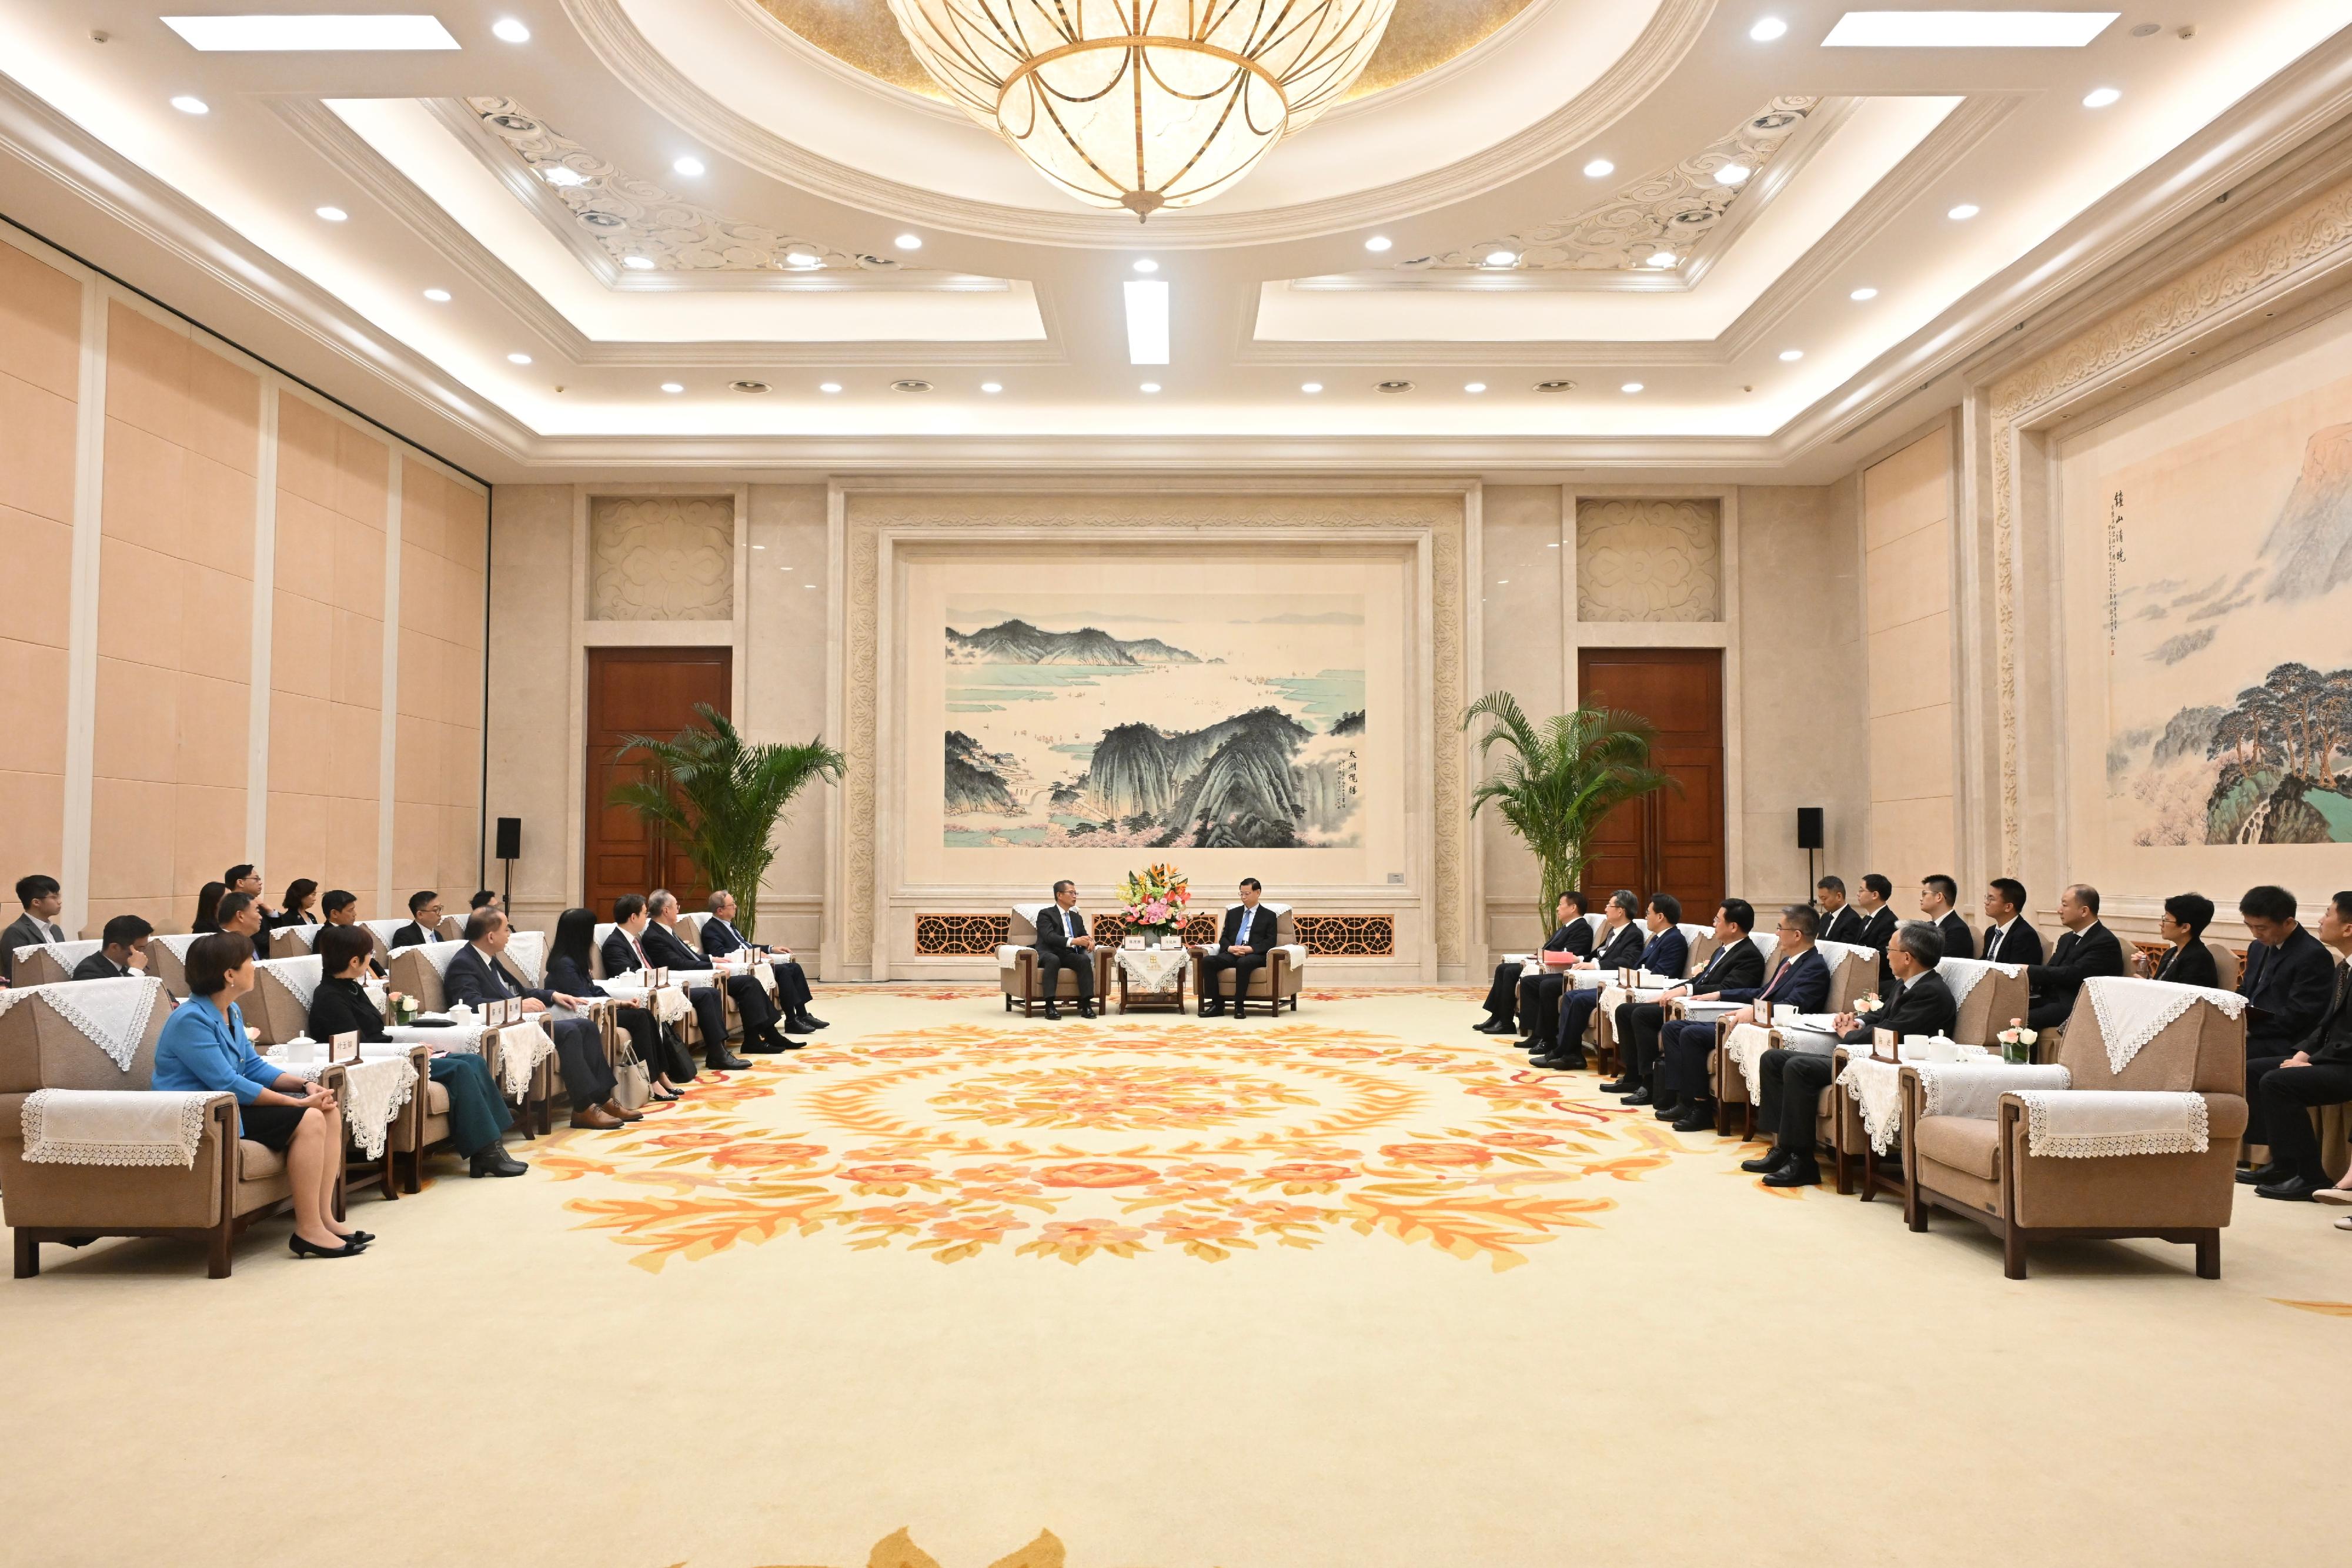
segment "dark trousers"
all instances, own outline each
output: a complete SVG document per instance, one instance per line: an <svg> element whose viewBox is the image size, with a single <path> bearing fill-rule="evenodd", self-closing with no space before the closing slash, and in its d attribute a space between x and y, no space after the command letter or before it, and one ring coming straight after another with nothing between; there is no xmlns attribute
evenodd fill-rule
<svg viewBox="0 0 2352 1568"><path fill-rule="evenodd" d="M600 1105L612 1098L617 1081L605 1057L601 1032L596 1024L583 1019L542 1019L553 1037L561 1073L575 1111Z"/></svg>
<svg viewBox="0 0 2352 1568"><path fill-rule="evenodd" d="M1496 966L1483 1008L1494 1019L1511 1021L1516 1016L1516 1003L1519 991L1523 965L1514 962L1506 962Z"/></svg>
<svg viewBox="0 0 2352 1568"><path fill-rule="evenodd" d="M480 1055L451 1054L430 1059L430 1081L443 1084L448 1096L448 1117L451 1143L461 1155L469 1156L498 1143L514 1120L485 1061Z"/></svg>
<svg viewBox="0 0 2352 1568"><path fill-rule="evenodd" d="M774 960L770 966L776 983L778 998L785 1018L796 1018L805 1011L813 995L802 967L796 960Z"/></svg>
<svg viewBox="0 0 2352 1568"><path fill-rule="evenodd" d="M1559 1006L1559 1017L1553 1037L1552 1054L1565 1058L1577 1058L1582 1055L1582 1039L1586 1027L1601 1003L1601 990L1597 988L1582 988L1571 991L1564 988Z"/></svg>
<svg viewBox="0 0 2352 1568"><path fill-rule="evenodd" d="M1064 946L1037 948L1042 998L1051 1004L1059 998L1059 974L1066 969L1075 975L1076 996L1082 999L1092 999L1095 962L1092 950Z"/></svg>
<svg viewBox="0 0 2352 1568"><path fill-rule="evenodd" d="M727 1036L724 998L715 986L689 986L686 993L694 1012L699 1035L708 1059L725 1053Z"/></svg>
<svg viewBox="0 0 2352 1568"><path fill-rule="evenodd" d="M1664 1026L1664 1009L1658 1003L1622 1003L1613 1017L1613 1030L1626 1077L1648 1086L1655 1069L1661 1032Z"/></svg>
<svg viewBox="0 0 2352 1568"><path fill-rule="evenodd" d="M1557 1031L1559 999L1565 986L1565 977L1558 973L1545 973L1525 978L1520 982L1518 1019L1522 1035L1540 1040L1551 1039Z"/></svg>
<svg viewBox="0 0 2352 1568"><path fill-rule="evenodd" d="M1809 1155L1815 1149L1821 1093L1833 1082L1834 1063L1832 1056L1772 1048L1759 1061L1759 1127L1777 1134L1778 1147Z"/></svg>
<svg viewBox="0 0 2352 1568"><path fill-rule="evenodd" d="M1229 968L1234 975L1234 1003L1236 1013L1242 1013L1249 985L1255 973L1266 964L1266 955L1259 951L1241 956L1224 950L1204 956L1202 960L1202 999L1204 1005L1221 1001L1223 996L1223 975ZM1268 1005L1273 1006L1273 999L1269 995Z"/></svg>
<svg viewBox="0 0 2352 1568"><path fill-rule="evenodd" d="M727 994L734 1000L747 1039L763 1035L782 1016L777 1004L770 999L765 988L753 975L737 974L726 978Z"/></svg>
<svg viewBox="0 0 2352 1568"><path fill-rule="evenodd" d="M697 1072L690 1055L670 1029L661 1024L647 1009L623 1006L614 1010L618 1025L629 1035L634 1050L649 1072L678 1082L693 1079Z"/></svg>
<svg viewBox="0 0 2352 1568"><path fill-rule="evenodd" d="M2029 1008L2026 1019L2027 1026L2037 1030L2063 1026L2070 1015L2079 992L2070 991L2052 995L2034 1000Z"/></svg>
<svg viewBox="0 0 2352 1568"><path fill-rule="evenodd" d="M1665 1024L1661 1032L1654 1096L1662 1101L1670 1094L1677 1101L1712 1100L1713 1094L1706 1063L1717 1043L1717 1027L1713 1021L1685 1019Z"/></svg>
<svg viewBox="0 0 2352 1568"><path fill-rule="evenodd" d="M2316 1062L2292 1068L2273 1065L2261 1075L2256 1092L2249 1098L2254 1108L2248 1136L2269 1145L2273 1161L2312 1182L2326 1182L2317 1135L2307 1113L2310 1108L2352 1101L2352 1062Z"/></svg>

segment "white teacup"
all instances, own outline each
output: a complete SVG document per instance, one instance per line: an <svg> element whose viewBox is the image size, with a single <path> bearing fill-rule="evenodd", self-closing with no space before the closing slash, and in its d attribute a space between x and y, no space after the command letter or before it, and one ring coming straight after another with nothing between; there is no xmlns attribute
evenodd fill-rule
<svg viewBox="0 0 2352 1568"><path fill-rule="evenodd" d="M308 1064L315 1061L316 1043L305 1037L284 1042L279 1049L289 1063Z"/></svg>
<svg viewBox="0 0 2352 1568"><path fill-rule="evenodd" d="M1914 1034L1904 1037L1904 1053L1915 1060L1941 1063L1958 1061L1962 1055L1958 1043L1947 1038Z"/></svg>

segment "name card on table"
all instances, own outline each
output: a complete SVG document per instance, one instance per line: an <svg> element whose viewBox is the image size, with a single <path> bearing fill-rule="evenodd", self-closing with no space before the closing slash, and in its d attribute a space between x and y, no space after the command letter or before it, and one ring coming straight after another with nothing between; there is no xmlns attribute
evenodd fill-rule
<svg viewBox="0 0 2352 1568"><path fill-rule="evenodd" d="M1899 1061L1898 1038L1893 1030L1885 1028L1875 1028L1873 1032L1872 1060L1891 1062Z"/></svg>
<svg viewBox="0 0 2352 1568"><path fill-rule="evenodd" d="M1122 947L1131 950L1144 950L1147 946L1147 939L1142 935L1134 935L1124 937Z"/></svg>
<svg viewBox="0 0 2352 1568"><path fill-rule="evenodd" d="M331 1037L328 1059L330 1062L358 1061L361 1057L359 1030L337 1032Z"/></svg>
<svg viewBox="0 0 2352 1568"><path fill-rule="evenodd" d="M519 997L506 998L503 1020L506 1025L518 1025L523 1021L524 1016L523 999Z"/></svg>

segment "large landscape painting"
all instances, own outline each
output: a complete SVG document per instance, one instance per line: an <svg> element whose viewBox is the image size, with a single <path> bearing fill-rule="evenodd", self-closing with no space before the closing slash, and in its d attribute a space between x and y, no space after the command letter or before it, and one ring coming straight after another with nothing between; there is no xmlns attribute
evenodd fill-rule
<svg viewBox="0 0 2352 1568"><path fill-rule="evenodd" d="M1362 595L997 593L950 594L945 602L945 847L1057 846L1292 849L1360 846L1359 753L1366 725L1365 606Z"/></svg>
<svg viewBox="0 0 2352 1568"><path fill-rule="evenodd" d="M2107 627L2111 727L2105 769L2110 806L2124 814L2133 843L2144 845L2352 843L2352 650L2344 634L2352 622L2352 423L2324 422L2352 412L2352 382L2302 401L2315 413L2282 422L2279 410L2237 423L2190 446L2122 474L2102 501L2107 512Z"/></svg>

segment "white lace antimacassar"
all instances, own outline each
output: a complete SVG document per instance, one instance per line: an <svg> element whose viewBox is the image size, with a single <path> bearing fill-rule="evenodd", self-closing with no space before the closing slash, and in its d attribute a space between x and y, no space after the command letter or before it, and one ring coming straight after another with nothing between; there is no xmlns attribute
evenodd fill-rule
<svg viewBox="0 0 2352 1568"><path fill-rule="evenodd" d="M2125 977L2095 977L2083 983L2097 1018L2112 1072L2119 1074L2152 1038L2201 1000L2233 1020L2242 1016L2247 998L2236 992Z"/></svg>
<svg viewBox="0 0 2352 1568"><path fill-rule="evenodd" d="M306 1019L321 977L322 960L315 954L306 956L266 961L257 964L256 968L266 978L279 985L298 1004Z"/></svg>
<svg viewBox="0 0 2352 1568"><path fill-rule="evenodd" d="M513 932L502 956L535 988L544 985L546 934L541 932L519 930Z"/></svg>
<svg viewBox="0 0 2352 1568"><path fill-rule="evenodd" d="M102 948L103 941L93 939L37 944L17 948L14 956L17 962L23 962L27 955L34 952L47 952L68 977L83 960Z"/></svg>
<svg viewBox="0 0 2352 1568"><path fill-rule="evenodd" d="M151 976L130 976L112 979L64 983L28 988L25 994L41 996L58 1016L87 1037L113 1061L120 1070L129 1072L162 990L162 981Z"/></svg>
<svg viewBox="0 0 2352 1568"><path fill-rule="evenodd" d="M208 1107L216 1097L214 1092L84 1091L41 1089L26 1097L20 1117L25 1162L108 1166L191 1166L204 1133Z"/></svg>
<svg viewBox="0 0 2352 1568"><path fill-rule="evenodd" d="M2028 1153L2038 1157L2094 1158L2151 1155L2203 1154L2210 1146L2210 1107L2202 1094L2182 1092L2061 1091L2017 1091L2027 1110Z"/></svg>
<svg viewBox="0 0 2352 1568"><path fill-rule="evenodd" d="M433 942L404 949L421 954L436 974L445 977L449 963L458 950L467 945L460 941Z"/></svg>
<svg viewBox="0 0 2352 1568"><path fill-rule="evenodd" d="M346 1075L341 1103L347 1134L369 1160L382 1158L391 1126L412 1096L418 1075L407 1054L403 1053L367 1057L359 1061L341 1064ZM270 1066L307 1081L315 1081L333 1064L320 1061L296 1064L273 1054L265 1059Z"/></svg>
<svg viewBox="0 0 2352 1568"><path fill-rule="evenodd" d="M175 957L184 962L194 941L206 933L159 933L152 934L151 940L161 943L170 949Z"/></svg>
<svg viewBox="0 0 2352 1568"><path fill-rule="evenodd" d="M1962 1005L1988 971L1998 970L2006 977L2016 978L2022 973L2024 966L1990 962L1985 960L1950 957L1941 960L1935 972L1942 977L1957 1005Z"/></svg>

